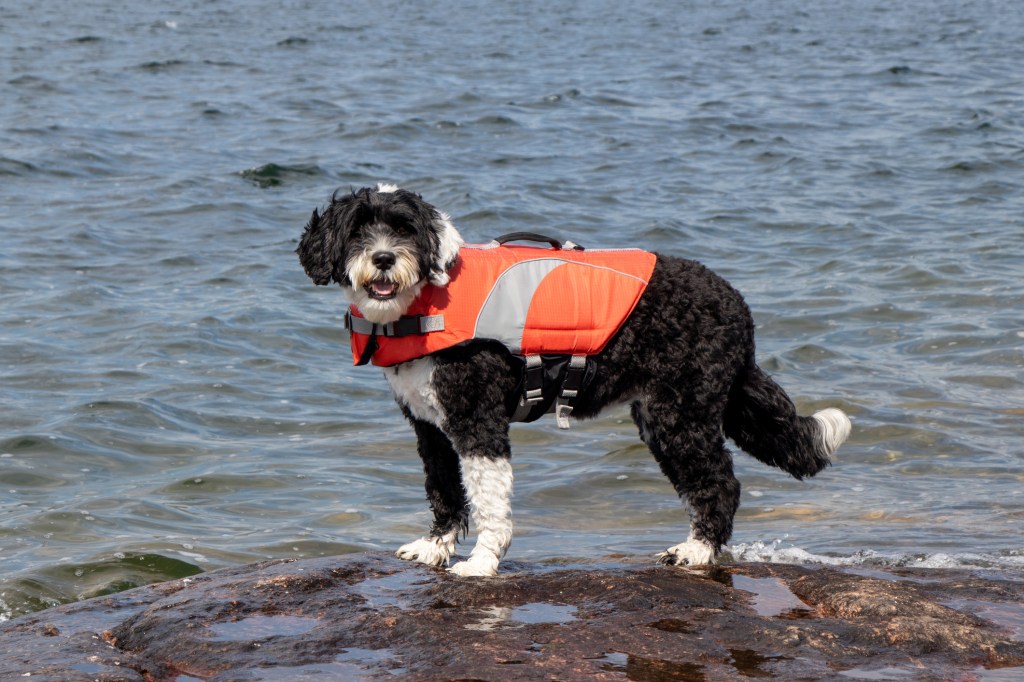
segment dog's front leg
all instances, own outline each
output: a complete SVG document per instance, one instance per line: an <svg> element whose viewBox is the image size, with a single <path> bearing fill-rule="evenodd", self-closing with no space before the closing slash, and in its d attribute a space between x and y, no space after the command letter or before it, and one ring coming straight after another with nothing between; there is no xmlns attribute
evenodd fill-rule
<svg viewBox="0 0 1024 682"><path fill-rule="evenodd" d="M415 561L434 566L446 564L453 552L459 532L466 533L468 524L468 505L460 474L459 459L448 437L437 427L430 423L415 418L406 411L417 435L418 451L424 466L426 495L435 519L429 535L402 546L396 553L399 559Z"/></svg>
<svg viewBox="0 0 1024 682"><path fill-rule="evenodd" d="M511 504L513 477L510 459L511 453L507 419L500 404L485 412L487 400L475 402L478 413L449 418L445 430L458 455L461 470L462 484L467 496L474 526L477 533L477 541L468 559L454 564L449 570L463 576L492 576L496 574L500 560L510 545L512 537Z"/></svg>
<svg viewBox="0 0 1024 682"><path fill-rule="evenodd" d="M513 475L509 456L480 454L471 452L460 456L463 482L468 495L474 524L478 534L477 542L468 559L457 563L449 569L460 576L496 576L499 563L510 545L512 537L511 502Z"/></svg>
<svg viewBox="0 0 1024 682"><path fill-rule="evenodd" d="M483 343L438 361L432 378L442 419L435 423L444 431L458 456L462 482L478 538L469 558L450 567L453 573L464 576L492 576L497 573L499 561L510 545L512 536L511 503L513 476L510 460L509 419L506 409L508 396L516 390L518 374L506 351L496 352Z"/></svg>

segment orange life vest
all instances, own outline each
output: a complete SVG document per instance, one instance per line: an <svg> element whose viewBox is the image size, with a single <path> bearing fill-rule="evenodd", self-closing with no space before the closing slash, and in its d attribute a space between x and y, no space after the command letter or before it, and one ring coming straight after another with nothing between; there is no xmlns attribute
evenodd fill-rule
<svg viewBox="0 0 1024 682"><path fill-rule="evenodd" d="M354 364L365 364L368 349L374 365L391 366L474 340L495 340L505 345L516 356L553 355L589 356L600 352L629 316L646 287L655 264L655 254L636 249L586 250L500 244L496 241L481 245L464 245L444 287L427 283L401 320L386 326L367 322L352 305L346 323L350 330Z"/></svg>

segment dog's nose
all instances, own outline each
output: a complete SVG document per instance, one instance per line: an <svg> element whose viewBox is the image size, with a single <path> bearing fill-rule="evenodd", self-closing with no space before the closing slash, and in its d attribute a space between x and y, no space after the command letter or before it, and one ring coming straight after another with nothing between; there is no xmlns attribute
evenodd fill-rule
<svg viewBox="0 0 1024 682"><path fill-rule="evenodd" d="M377 251L372 256L372 262L374 266L381 270L388 270L396 264L396 258L394 253L387 251Z"/></svg>

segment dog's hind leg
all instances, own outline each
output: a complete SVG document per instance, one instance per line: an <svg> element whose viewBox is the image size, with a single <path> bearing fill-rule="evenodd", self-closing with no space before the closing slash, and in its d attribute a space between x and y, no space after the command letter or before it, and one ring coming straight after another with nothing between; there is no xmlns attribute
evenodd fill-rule
<svg viewBox="0 0 1024 682"><path fill-rule="evenodd" d="M402 546L395 554L401 559L414 561L435 566L446 564L453 552L459 532L466 533L468 524L468 505L461 479L459 460L448 437L437 427L427 422L415 419L409 416L417 435L418 449L424 465L426 495L434 516L433 525L429 535Z"/></svg>
<svg viewBox="0 0 1024 682"><path fill-rule="evenodd" d="M648 446L663 471L679 495L688 505L691 517L691 529L687 540L659 554L659 560L666 564L693 565L712 564L721 548L731 536L734 515L739 504L740 485L733 472L731 455L725 446L717 415L701 414L661 395L661 397L633 403L631 412L642 439Z"/></svg>

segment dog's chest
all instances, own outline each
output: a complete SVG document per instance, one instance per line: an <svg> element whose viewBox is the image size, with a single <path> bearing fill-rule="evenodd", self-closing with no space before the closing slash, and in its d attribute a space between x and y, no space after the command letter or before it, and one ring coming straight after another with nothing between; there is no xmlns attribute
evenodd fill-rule
<svg viewBox="0 0 1024 682"><path fill-rule="evenodd" d="M443 421L444 415L433 384L434 362L431 357L424 357L394 366L383 368L384 374L392 389L398 403L406 407L416 419L428 422L440 427Z"/></svg>

